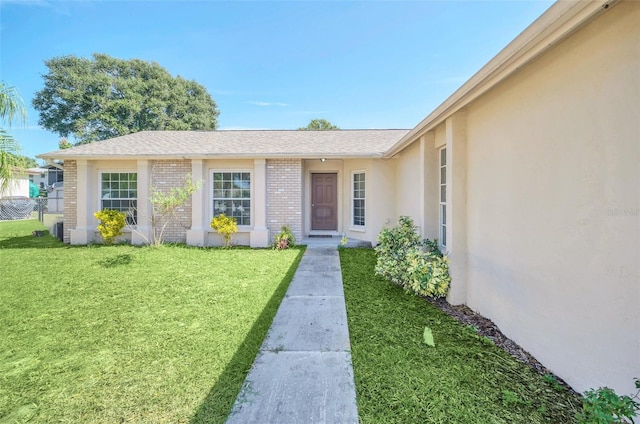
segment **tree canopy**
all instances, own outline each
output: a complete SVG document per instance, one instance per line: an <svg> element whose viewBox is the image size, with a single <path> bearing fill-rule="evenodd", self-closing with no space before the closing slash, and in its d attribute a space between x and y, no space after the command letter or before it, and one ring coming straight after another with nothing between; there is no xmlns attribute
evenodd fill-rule
<svg viewBox="0 0 640 424"><path fill-rule="evenodd" d="M40 167L36 159L26 156L18 154L12 153L7 153L7 159L8 163L15 167L22 168L31 168Z"/></svg>
<svg viewBox="0 0 640 424"><path fill-rule="evenodd" d="M301 127L297 129L300 130L329 130L338 129L340 128L332 124L328 121L324 119L314 119L310 121L310 123L305 127Z"/></svg>
<svg viewBox="0 0 640 424"><path fill-rule="evenodd" d="M73 145L69 142L67 138L62 137L62 138L59 139L58 146L60 150L67 149L73 147Z"/></svg>
<svg viewBox="0 0 640 424"><path fill-rule="evenodd" d="M144 130L216 130L219 112L215 102L204 87L196 82L173 76L157 63L137 59L125 60L114 58L104 54L94 54L91 60L71 55L52 58L44 63L50 70L44 77L44 88L36 93L33 102L34 108L40 113L39 124L46 129L56 132L62 137L72 137L78 143L85 143L119 136Z"/></svg>

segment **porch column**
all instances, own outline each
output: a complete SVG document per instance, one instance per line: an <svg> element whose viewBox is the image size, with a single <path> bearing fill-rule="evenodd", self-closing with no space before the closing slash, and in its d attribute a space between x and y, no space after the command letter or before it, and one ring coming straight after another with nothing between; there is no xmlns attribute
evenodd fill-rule
<svg viewBox="0 0 640 424"><path fill-rule="evenodd" d="M447 251L450 261L450 273L452 280L450 291L448 295L448 301L454 305L466 303L467 299L467 223L466 214L467 208L466 204L467 154L466 129L466 113L458 112L445 121L446 141L446 197L447 209L446 214L447 226L446 230L447 242Z"/></svg>
<svg viewBox="0 0 640 424"><path fill-rule="evenodd" d="M151 208L149 199L150 197L151 171L149 160L137 160L137 220L136 227L131 234L131 243L135 245L151 244L151 233L152 229L151 224Z"/></svg>
<svg viewBox="0 0 640 424"><path fill-rule="evenodd" d="M206 169L204 160L200 159L191 159L191 169L192 180L194 183L201 182L200 188L194 192L191 200L192 204L192 227L186 232L186 241L188 245L199 246L207 246L208 234L210 229L209 224L207 210L207 198Z"/></svg>
<svg viewBox="0 0 640 424"><path fill-rule="evenodd" d="M250 247L268 247L270 239L269 235L269 231L266 226L266 192L267 188L266 181L266 159L254 159L254 171L252 184L253 192L252 202L253 216L253 228L250 232Z"/></svg>
<svg viewBox="0 0 640 424"><path fill-rule="evenodd" d="M76 188L77 192L76 207L76 228L70 230L70 244L75 245L85 245L92 241L96 227L92 213L93 210L89 194L91 177L89 174L89 166L87 160L76 160L77 170L77 181Z"/></svg>

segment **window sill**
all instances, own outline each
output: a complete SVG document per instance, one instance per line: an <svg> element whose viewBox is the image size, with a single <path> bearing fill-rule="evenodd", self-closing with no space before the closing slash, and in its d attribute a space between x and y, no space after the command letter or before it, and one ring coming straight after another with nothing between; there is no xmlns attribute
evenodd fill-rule
<svg viewBox="0 0 640 424"><path fill-rule="evenodd" d="M362 233L366 232L366 227L364 226L351 226L349 229L349 231L360 232Z"/></svg>
<svg viewBox="0 0 640 424"><path fill-rule="evenodd" d="M244 233L249 232L254 230L254 227L252 226L238 226L238 233ZM210 233L216 233L218 232L210 227L208 227L207 230Z"/></svg>

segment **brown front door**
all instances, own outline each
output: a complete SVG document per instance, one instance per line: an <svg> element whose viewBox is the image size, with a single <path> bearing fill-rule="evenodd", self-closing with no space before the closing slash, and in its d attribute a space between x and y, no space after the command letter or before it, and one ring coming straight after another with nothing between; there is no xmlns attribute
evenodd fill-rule
<svg viewBox="0 0 640 424"><path fill-rule="evenodd" d="M314 173L312 176L312 181L311 230L337 230L337 174L324 174Z"/></svg>

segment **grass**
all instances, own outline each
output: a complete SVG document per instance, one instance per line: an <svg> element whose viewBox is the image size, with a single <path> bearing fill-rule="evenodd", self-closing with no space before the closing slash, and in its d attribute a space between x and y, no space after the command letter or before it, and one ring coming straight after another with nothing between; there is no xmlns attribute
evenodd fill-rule
<svg viewBox="0 0 640 424"><path fill-rule="evenodd" d="M372 249L341 249L340 253L360 419L363 423L571 423L581 406L580 398L554 386L550 379L539 375L492 344L490 340L478 336L472 327L465 327L421 298L405 293L402 289L374 275L375 253ZM432 328L436 347L428 347L423 340L424 327Z"/></svg>
<svg viewBox="0 0 640 424"><path fill-rule="evenodd" d="M0 262L2 270L0 288L0 422L95 422L104 423L137 422L172 423L224 422L299 262L303 250L201 249L181 246L135 247L126 245L73 247L64 245L50 236L35 237L30 233L35 229L43 229L37 221L0 222Z"/></svg>

